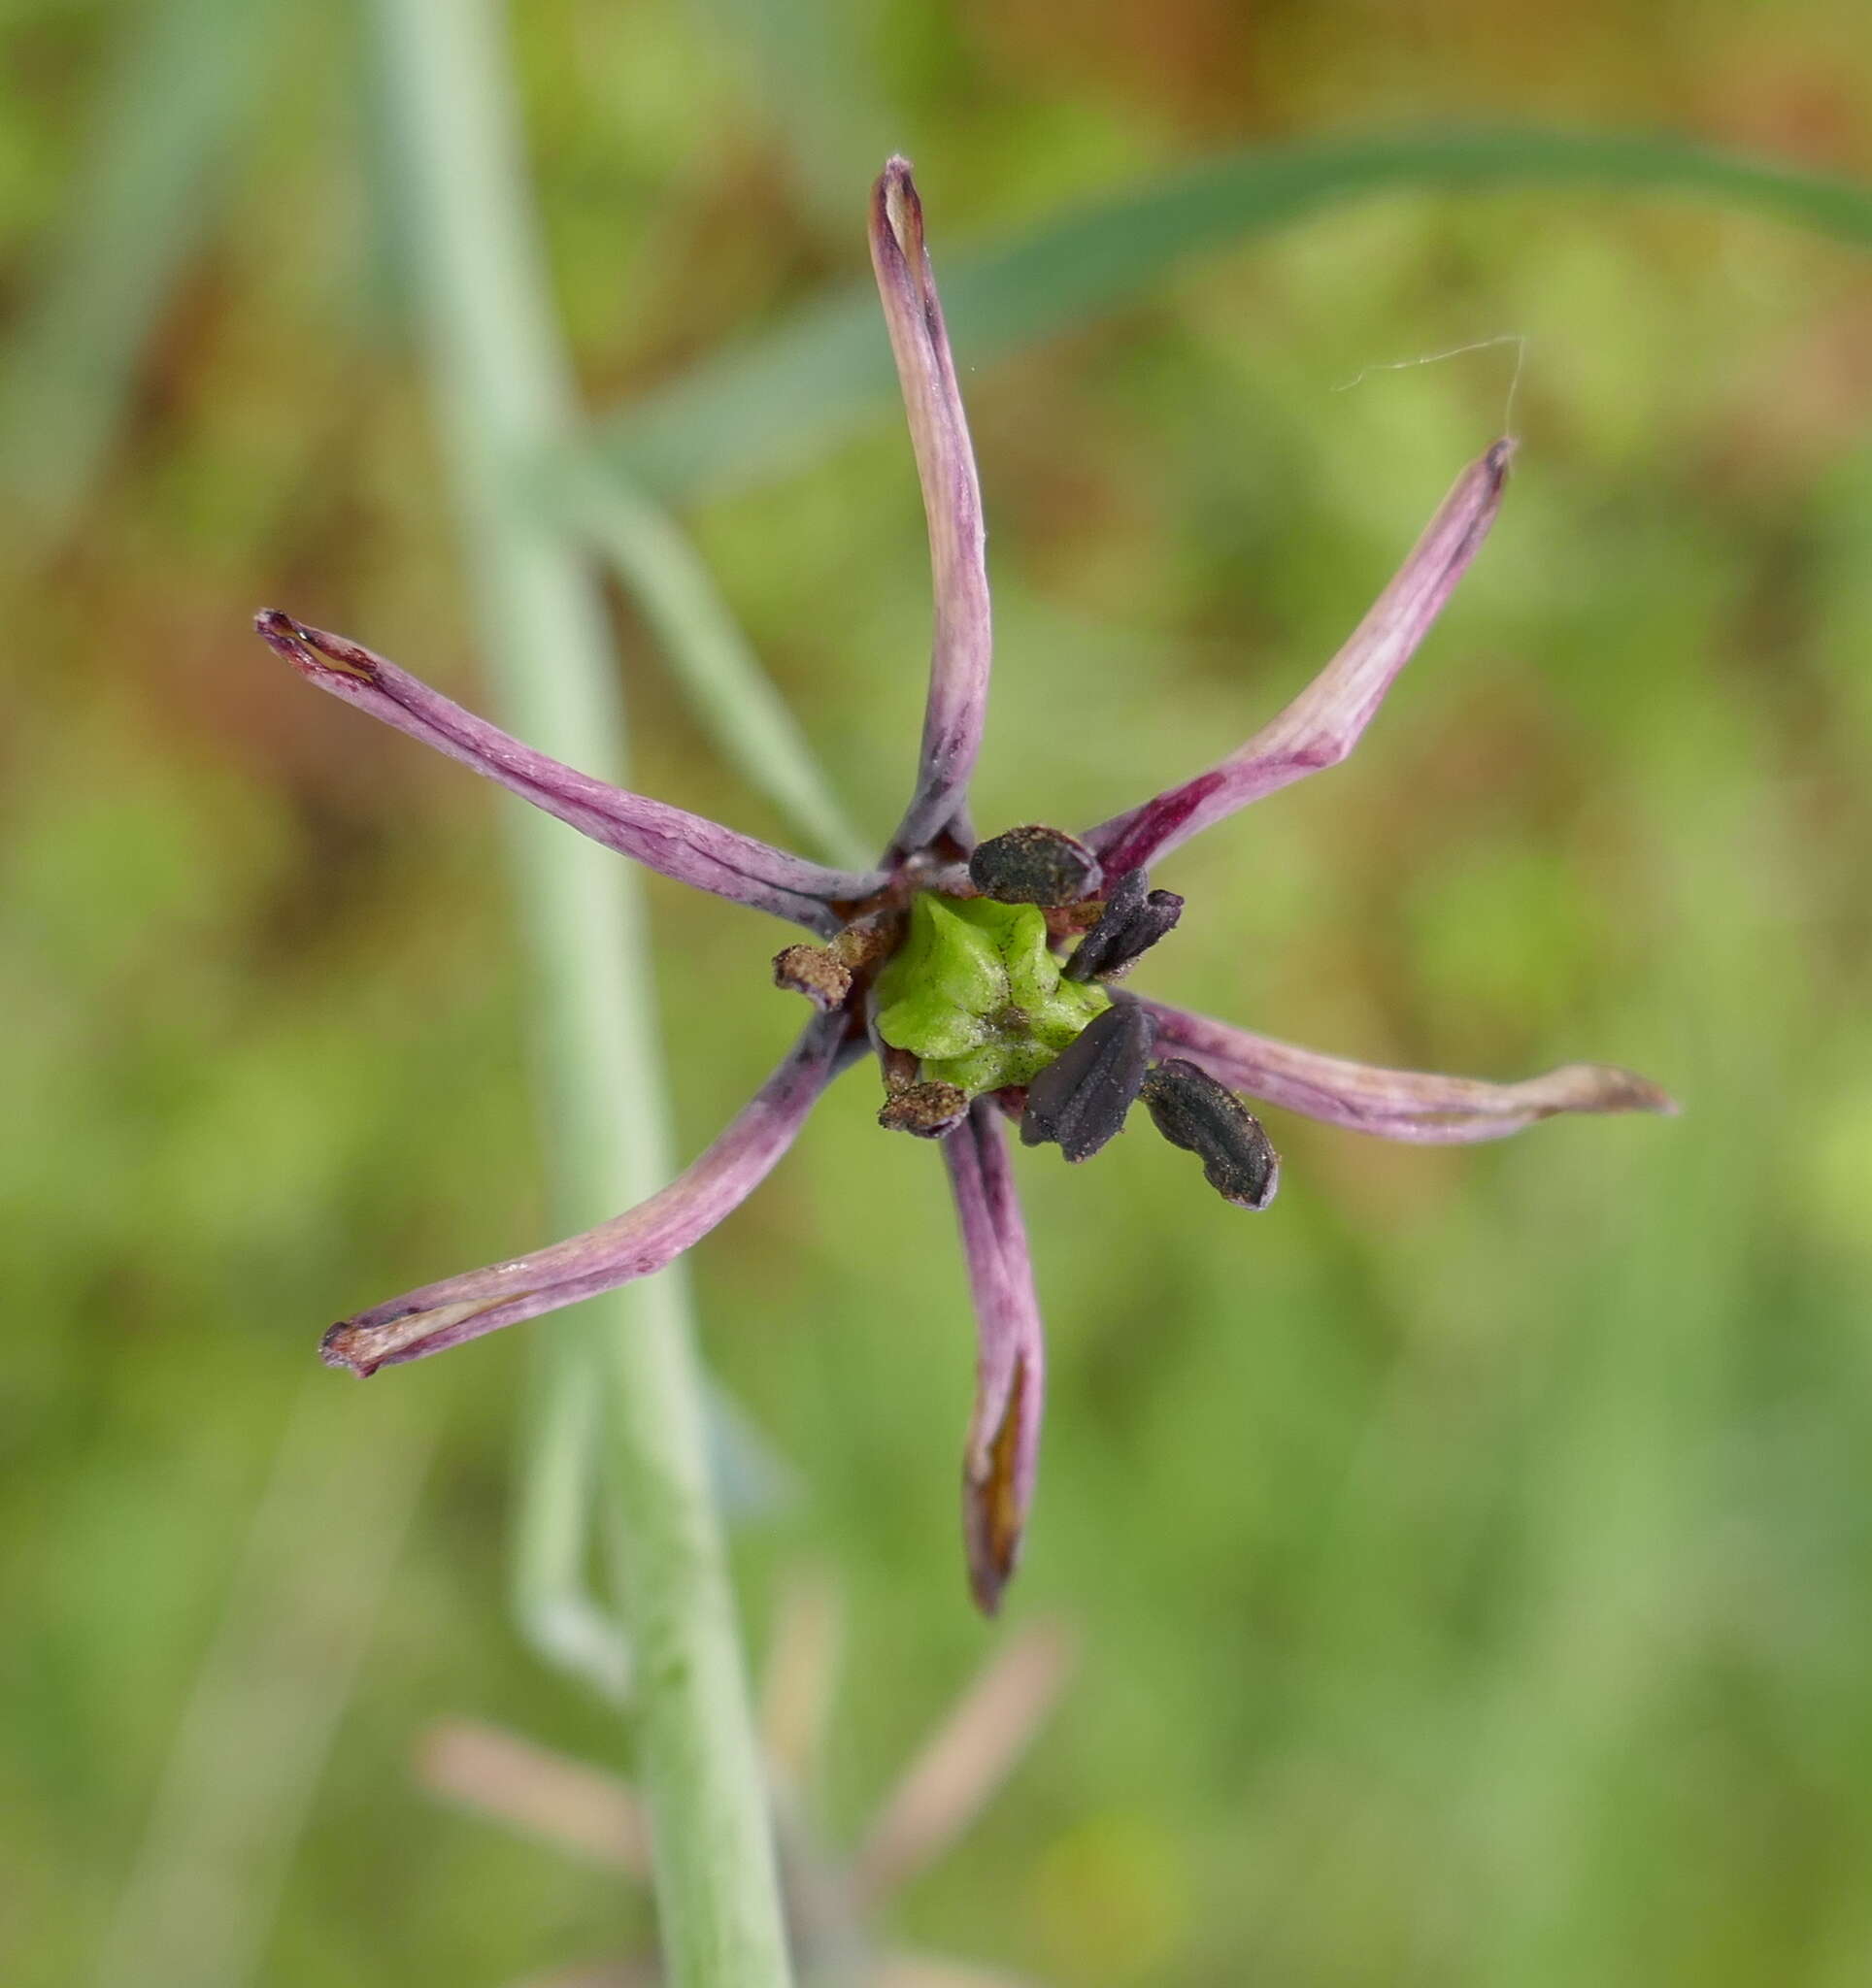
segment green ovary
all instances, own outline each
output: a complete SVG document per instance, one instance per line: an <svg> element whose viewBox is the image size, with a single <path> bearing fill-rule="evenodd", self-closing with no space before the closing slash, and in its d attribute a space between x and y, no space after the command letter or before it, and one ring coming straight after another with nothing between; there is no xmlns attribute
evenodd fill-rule
<svg viewBox="0 0 1872 1988"><path fill-rule="evenodd" d="M912 901L909 934L879 978L878 1031L886 1044L919 1056L923 1079L953 1083L971 1095L1029 1082L1074 1041L1092 1018L1112 1004L1101 987L1065 980L1049 947L1045 914L1038 907L922 894Z"/></svg>

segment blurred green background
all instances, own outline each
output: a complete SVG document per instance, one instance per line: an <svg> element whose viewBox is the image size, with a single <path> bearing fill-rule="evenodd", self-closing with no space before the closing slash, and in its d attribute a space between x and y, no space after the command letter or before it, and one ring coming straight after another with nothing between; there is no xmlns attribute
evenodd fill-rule
<svg viewBox="0 0 1872 1988"><path fill-rule="evenodd" d="M1860 245L1741 197L1482 173L1459 191L1391 175L1266 232L1244 226L1081 311L1044 256L1011 270L1036 329L952 304L990 522L1000 661L977 820L1090 822L1238 743L1333 650L1463 463L1499 430L1516 350L1354 375L1497 334L1525 334L1516 479L1492 543L1353 763L1216 830L1162 870L1190 909L1150 970L1153 991L1342 1053L1508 1077L1581 1056L1632 1064L1687 1101L1679 1121L1563 1121L1472 1151L1397 1148L1271 1114L1287 1171L1265 1217L1226 1209L1156 1141L1125 1140L1086 1170L1020 1160L1055 1365L1040 1502L1007 1626L985 1628L964 1602L953 1494L973 1336L936 1157L875 1130L868 1075L836 1089L778 1175L693 1260L710 1358L794 1480L735 1535L753 1650L796 1569L824 1569L844 1599L846 1659L819 1796L844 1840L976 1666L1027 1617L1064 1619L1080 1652L1072 1686L1000 1801L892 1911L895 1936L1052 1983L1862 1983L1872 1971L1872 279ZM627 1725L523 1647L506 1612L509 1488L537 1324L359 1389L313 1361L326 1320L415 1282L547 1240L525 1046L529 992L500 854L500 795L299 684L249 632L263 602L355 635L474 703L479 687L448 483L429 427L369 32L345 8L19 2L0 17L0 292L16 327L2 385L6 714L0 726L0 1232L9 1322L0 1379L0 1967L10 1982L507 1983L647 1945L642 1891L426 1797L411 1760L430 1719L463 1712L627 1773ZM515 10L515 57L556 291L588 405L621 421L861 821L881 837L908 781L927 645L926 551L907 443L889 400L765 386L792 431L778 453L664 393L863 276L865 189L887 149L915 156L940 278L1058 218L1247 144L1471 126L1674 133L1852 181L1872 165L1872 75L1854 0L1524 9L1099 0L1082 10L913 0L555 0ZM653 882L657 973L683 1151L698 1149L772 1063L799 1018L766 977L781 928ZM724 770L618 591L637 785L780 840L781 822Z"/></svg>

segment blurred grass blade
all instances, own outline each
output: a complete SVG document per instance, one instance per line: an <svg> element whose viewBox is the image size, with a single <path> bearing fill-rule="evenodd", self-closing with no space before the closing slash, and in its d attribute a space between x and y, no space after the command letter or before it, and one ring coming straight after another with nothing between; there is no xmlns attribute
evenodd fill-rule
<svg viewBox="0 0 1872 1988"><path fill-rule="evenodd" d="M870 59L865 38L872 12L859 0L688 0L706 42L737 64L759 117L785 142L790 174L804 190L820 221L830 229L850 224L856 188L861 215L862 193L894 142L894 118L882 100L877 63Z"/></svg>
<svg viewBox="0 0 1872 1988"><path fill-rule="evenodd" d="M711 1377L705 1377L705 1408L708 1461L718 1502L731 1523L775 1517L799 1504L802 1494L799 1474L735 1397Z"/></svg>
<svg viewBox="0 0 1872 1988"><path fill-rule="evenodd" d="M315 1372L305 1382L283 1434L267 1487L254 1509L229 1592L167 1760L138 1859L110 1921L98 1975L101 1988L234 1988L256 1980L274 1911L334 1736L369 1645L424 1478L439 1400L384 1393L364 1401Z"/></svg>
<svg viewBox="0 0 1872 1988"><path fill-rule="evenodd" d="M181 268L198 246L213 209L205 186L254 89L271 40L292 10L276 0L170 0L124 11L130 23L99 100L80 187L69 210L50 232L30 302L0 364L0 483L10 514L15 555L28 562L64 537L93 482L131 392L140 357Z"/></svg>
<svg viewBox="0 0 1872 1988"><path fill-rule="evenodd" d="M844 1601L829 1570L808 1567L787 1576L775 1603L759 1694L759 1730L779 1796L799 1810L822 1760L825 1740L832 1723L844 1643Z"/></svg>
<svg viewBox="0 0 1872 1988"><path fill-rule="evenodd" d="M885 1800L854 1861L851 1883L855 1897L865 1905L876 1905L930 1863L960 1837L1013 1771L1063 1691L1075 1660L1072 1639L1059 1624L1034 1621L1002 1645L953 1706Z"/></svg>
<svg viewBox="0 0 1872 1988"><path fill-rule="evenodd" d="M665 660L713 741L748 782L770 802L810 852L845 868L864 868L876 854L877 843L865 841L841 808L792 714L751 648L696 552L664 513L622 478L576 462L554 495L594 547L608 557L658 638Z"/></svg>
<svg viewBox="0 0 1872 1988"><path fill-rule="evenodd" d="M942 260L944 309L963 364L987 362L1084 322L1155 283L1179 258L1287 225L1330 206L1380 194L1454 190L1488 192L1556 186L1690 195L1797 224L1858 246L1872 246L1872 188L1667 136L1480 129L1299 144L1228 154L1046 224L1004 246ZM603 456L670 500L744 484L821 451L856 423L892 403L891 361L868 282L855 281L761 339L735 347L609 419L599 435Z"/></svg>
<svg viewBox="0 0 1872 1988"><path fill-rule="evenodd" d="M648 1882L652 1872L650 1815L629 1785L577 1759L548 1749L519 1735L477 1720L451 1719L437 1722L425 1733L417 1752L416 1776L430 1794L478 1813L575 1858Z"/></svg>

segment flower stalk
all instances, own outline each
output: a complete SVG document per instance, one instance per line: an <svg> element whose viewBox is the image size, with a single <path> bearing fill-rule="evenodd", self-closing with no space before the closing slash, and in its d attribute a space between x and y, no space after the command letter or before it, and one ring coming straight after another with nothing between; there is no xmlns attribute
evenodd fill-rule
<svg viewBox="0 0 1872 1988"><path fill-rule="evenodd" d="M621 714L599 590L579 549L528 496L530 470L572 433L575 413L530 214L495 0L377 0L375 12L442 432L461 517L481 646L498 711L533 746L613 776L621 773ZM723 1543L707 1464L700 1374L680 1273L617 1290L548 1352L603 1376L608 1481L618 1505L625 1608L636 1663L642 1776L652 1813L659 1920L669 1980L681 1987L786 1988L790 1979L762 1771L755 1745ZM508 815L537 1001L538 1043L553 1138L553 1201L568 1230L646 1200L670 1177L641 893L631 865L526 809ZM340 670L323 686L361 703L374 686ZM569 807L593 798L560 786Z"/></svg>

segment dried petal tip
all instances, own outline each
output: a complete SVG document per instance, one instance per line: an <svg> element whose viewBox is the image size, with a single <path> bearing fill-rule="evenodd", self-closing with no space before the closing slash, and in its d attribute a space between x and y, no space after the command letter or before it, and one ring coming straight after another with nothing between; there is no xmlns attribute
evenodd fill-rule
<svg viewBox="0 0 1872 1988"><path fill-rule="evenodd" d="M1110 890L1101 915L1063 968L1065 978L1081 981L1118 977L1126 973L1139 957L1176 926L1186 901L1178 894L1162 890L1148 890L1148 878L1140 867L1122 874Z"/></svg>
<svg viewBox="0 0 1872 1988"><path fill-rule="evenodd" d="M914 1082L893 1091L880 1111L877 1120L884 1129L907 1132L924 1139L942 1139L952 1132L967 1114L970 1102L966 1093L953 1084L938 1081Z"/></svg>
<svg viewBox="0 0 1872 1988"><path fill-rule="evenodd" d="M1095 894L1102 883L1100 862L1083 843L1061 831L1037 824L1015 828L977 845L969 859L970 878L984 895L1001 903L1033 905L1050 909L1069 905Z"/></svg>
<svg viewBox="0 0 1872 1988"><path fill-rule="evenodd" d="M1151 1069L1144 1081L1141 1094L1159 1132L1174 1145L1195 1152L1203 1159L1205 1178L1227 1200L1240 1207L1261 1209L1273 1199L1279 1180L1279 1159L1262 1126L1236 1095L1191 1062L1177 1057Z"/></svg>
<svg viewBox="0 0 1872 1988"><path fill-rule="evenodd" d="M282 611L261 610L254 616L255 629L271 647L303 675L316 681L336 673L366 684L379 681L379 659L368 650L343 637L301 624Z"/></svg>
<svg viewBox="0 0 1872 1988"><path fill-rule="evenodd" d="M850 992L853 975L831 948L801 944L786 946L772 961L775 985L804 996L824 1013L840 1007Z"/></svg>
<svg viewBox="0 0 1872 1988"><path fill-rule="evenodd" d="M1020 1128L1024 1145L1057 1142L1068 1162L1079 1163L1092 1156L1121 1131L1129 1110L1144 1083L1156 1030L1153 1016L1134 1003L1124 1000L1100 1014L1029 1086Z"/></svg>
<svg viewBox="0 0 1872 1988"><path fill-rule="evenodd" d="M913 161L897 152L888 158L875 184L874 194L890 233L900 251L908 257L916 254L922 247L922 217L920 202L915 183Z"/></svg>
<svg viewBox="0 0 1872 1988"><path fill-rule="evenodd" d="M319 1357L326 1366L351 1371L361 1378L368 1377L375 1368L365 1359L360 1359L352 1349L351 1342L354 1330L347 1321L339 1321L329 1328L320 1341Z"/></svg>
<svg viewBox="0 0 1872 1988"><path fill-rule="evenodd" d="M320 1359L328 1366L348 1369L361 1378L368 1378L384 1364L397 1364L446 1347L473 1335L459 1330L477 1317L492 1310L500 1301L491 1297L413 1309L384 1319L370 1313L335 1323L320 1340Z"/></svg>
<svg viewBox="0 0 1872 1988"><path fill-rule="evenodd" d="M373 1331L347 1320L337 1322L326 1331L319 1343L319 1358L328 1367L349 1371L360 1379L370 1377L382 1363L382 1356L375 1350Z"/></svg>
<svg viewBox="0 0 1872 1988"><path fill-rule="evenodd" d="M1003 1419L980 1454L972 1448L965 1460L963 1485L963 1536L970 1589L980 1612L990 1618L998 1614L1005 1590L1019 1564L1032 1488L1033 1455L1038 1420L1037 1385L1025 1361L1016 1361Z"/></svg>
<svg viewBox="0 0 1872 1988"><path fill-rule="evenodd" d="M1677 1100L1660 1086L1634 1072L1616 1066L1585 1063L1565 1065L1521 1088L1540 1092L1535 1115L1546 1116L1564 1111L1590 1113L1619 1113L1644 1110L1664 1115L1679 1115L1682 1109Z"/></svg>
<svg viewBox="0 0 1872 1988"><path fill-rule="evenodd" d="M1045 1349L1024 1229L1019 1210L1004 1135L991 1108L976 1110L941 1148L953 1185L979 1330L975 1404L966 1443L962 1489L962 1513L970 1584L977 1606L993 1615L1018 1561L1035 1486L1044 1398Z"/></svg>

